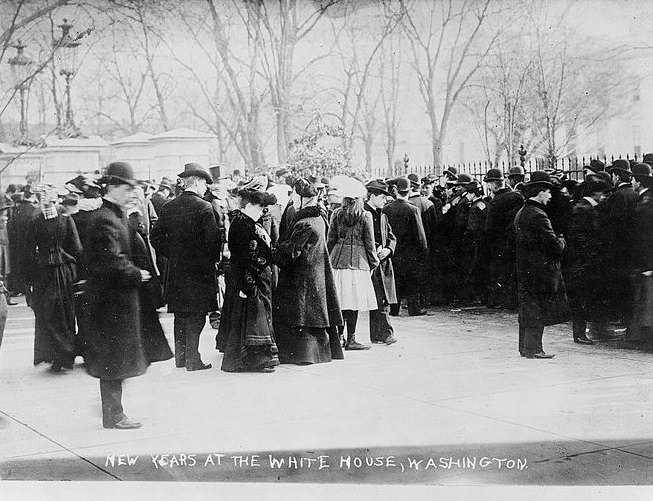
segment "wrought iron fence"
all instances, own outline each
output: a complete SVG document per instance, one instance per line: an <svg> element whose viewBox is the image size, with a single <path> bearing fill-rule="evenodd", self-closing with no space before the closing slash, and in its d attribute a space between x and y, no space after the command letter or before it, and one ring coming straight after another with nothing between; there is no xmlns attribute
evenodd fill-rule
<svg viewBox="0 0 653 501"><path fill-rule="evenodd" d="M449 167L455 167L459 174L464 173L481 181L490 168L499 168L506 176L511 166L506 160L496 164L486 161L481 162L455 163L445 163L437 170L433 165L423 164L413 165L409 163L393 166L392 172L388 176L388 169L373 170L372 175L376 177L395 177L415 172L420 178L429 175L438 175ZM632 155L628 154L622 155L615 155L568 157L555 159L539 158L532 157L525 159L523 166L527 174L537 170L554 169L565 172L568 178L580 181L584 178L584 167L590 164L592 160L597 159L603 162L607 169L614 160L624 158L628 160L641 161L642 157L636 154Z"/></svg>

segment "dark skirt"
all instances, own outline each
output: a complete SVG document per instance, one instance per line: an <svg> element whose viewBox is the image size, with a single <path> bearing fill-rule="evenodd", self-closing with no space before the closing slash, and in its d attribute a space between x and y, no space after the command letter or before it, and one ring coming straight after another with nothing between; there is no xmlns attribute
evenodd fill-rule
<svg viewBox="0 0 653 501"><path fill-rule="evenodd" d="M35 317L34 366L44 362L52 362L57 363L64 367L72 368L75 355L75 320L73 291L74 273L73 266L69 263L58 265L41 267L34 275L36 278L33 284L33 293L31 299L31 304Z"/></svg>
<svg viewBox="0 0 653 501"><path fill-rule="evenodd" d="M272 324L271 307L271 272L269 268L263 271L259 277L259 284L254 293L250 293L247 298L241 298L233 275L238 272L233 266L226 269L226 283L225 300L222 313L217 345L218 349L222 348L224 352L221 369L226 372L255 371L273 367L279 364L278 350L275 342Z"/></svg>
<svg viewBox="0 0 653 501"><path fill-rule="evenodd" d="M281 363L302 365L322 363L327 363L337 359L344 359L344 356L337 331L337 327L322 328L286 326L278 325L276 331L279 348L279 356Z"/></svg>

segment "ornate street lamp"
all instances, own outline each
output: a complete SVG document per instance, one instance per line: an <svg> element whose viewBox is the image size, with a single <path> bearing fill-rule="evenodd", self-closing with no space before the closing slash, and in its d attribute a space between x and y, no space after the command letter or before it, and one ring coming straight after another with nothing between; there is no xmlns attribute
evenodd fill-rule
<svg viewBox="0 0 653 501"><path fill-rule="evenodd" d="M21 116L19 128L20 133L19 142L23 144L27 143L27 130L26 109L25 94L32 76L33 61L29 57L24 54L25 45L19 39L12 47L16 49L17 55L9 59L8 63L11 67L12 75L14 83L14 88L19 92L20 100Z"/></svg>
<svg viewBox="0 0 653 501"><path fill-rule="evenodd" d="M60 39L53 42L60 65L60 75L65 76L66 86L66 105L65 122L62 129L69 135L73 137L79 135L79 131L74 122L71 99L71 80L77 68L78 49L81 44L79 40L82 37L73 38L70 33L73 25L68 23L68 19L64 18L63 23L57 26L62 30L62 35Z"/></svg>

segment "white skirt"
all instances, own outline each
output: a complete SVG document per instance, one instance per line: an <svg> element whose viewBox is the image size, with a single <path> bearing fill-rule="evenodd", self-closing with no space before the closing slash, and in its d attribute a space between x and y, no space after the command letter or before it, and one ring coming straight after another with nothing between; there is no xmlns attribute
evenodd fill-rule
<svg viewBox="0 0 653 501"><path fill-rule="evenodd" d="M341 310L369 311L378 309L376 297L371 278L370 271L349 269L333 269L333 273L335 284L339 299Z"/></svg>

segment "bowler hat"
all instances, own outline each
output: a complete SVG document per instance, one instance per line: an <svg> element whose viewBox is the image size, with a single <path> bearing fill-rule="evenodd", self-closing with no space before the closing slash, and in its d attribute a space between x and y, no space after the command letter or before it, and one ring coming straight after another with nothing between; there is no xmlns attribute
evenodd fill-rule
<svg viewBox="0 0 653 501"><path fill-rule="evenodd" d="M471 176L467 174L460 174L455 184L458 186L464 186L473 181Z"/></svg>
<svg viewBox="0 0 653 501"><path fill-rule="evenodd" d="M638 181L640 181L644 178L649 178L653 179L652 174L652 169L650 165L646 163L639 163L634 165L632 169L632 174L634 178Z"/></svg>
<svg viewBox="0 0 653 501"><path fill-rule="evenodd" d="M418 175L414 173L410 173L407 177L411 184L411 188L416 189L420 187L420 182L419 177Z"/></svg>
<svg viewBox="0 0 653 501"><path fill-rule="evenodd" d="M365 185L366 189L370 192L377 192L382 193L389 196L389 188L387 183L380 179L373 179Z"/></svg>
<svg viewBox="0 0 653 501"><path fill-rule="evenodd" d="M465 191L468 192L474 193L481 194L483 193L483 189L479 181L475 180L472 180L472 181L466 184Z"/></svg>
<svg viewBox="0 0 653 501"><path fill-rule="evenodd" d="M307 198L311 198L317 196L317 187L304 178L299 178L301 179L296 180L294 184L294 188L297 193L300 197Z"/></svg>
<svg viewBox="0 0 653 501"><path fill-rule="evenodd" d="M646 163L650 165L653 165L653 153L647 153L643 155L642 163Z"/></svg>
<svg viewBox="0 0 653 501"><path fill-rule="evenodd" d="M592 173L594 172L588 173L587 178L589 180L600 180L605 182L612 186L612 180L611 176L608 172L604 171L598 171L600 172Z"/></svg>
<svg viewBox="0 0 653 501"><path fill-rule="evenodd" d="M525 178L525 172L522 166L516 166L509 169L508 178L519 177Z"/></svg>
<svg viewBox="0 0 653 501"><path fill-rule="evenodd" d="M504 180L503 174L501 170L496 168L490 168L486 174L483 179L483 182L500 181Z"/></svg>
<svg viewBox="0 0 653 501"><path fill-rule="evenodd" d="M397 178L396 178L395 182L397 189L397 191L402 193L406 193L410 191L410 182L407 178L401 177Z"/></svg>
<svg viewBox="0 0 653 501"><path fill-rule="evenodd" d="M134 173L131 165L125 162L117 161L119 162L113 162L109 164L103 177L98 182L102 184L113 185L127 184L133 187L137 184L134 178Z"/></svg>
<svg viewBox="0 0 653 501"><path fill-rule="evenodd" d="M193 176L202 178L206 180L207 184L213 184L213 179L208 171L204 167L197 163L192 162L185 164L183 173L178 174L178 177L185 178Z"/></svg>
<svg viewBox="0 0 653 501"><path fill-rule="evenodd" d="M589 164L586 168L596 173L603 171L605 171L605 164L601 161L597 159L592 159Z"/></svg>
<svg viewBox="0 0 653 501"><path fill-rule="evenodd" d="M630 174L632 173L629 161L625 159L618 159L614 160L612 164L608 170L609 172L618 171Z"/></svg>
<svg viewBox="0 0 653 501"><path fill-rule="evenodd" d="M541 186L550 188L553 186L550 174L544 171L536 171L531 173L529 181L523 184L526 187L537 186Z"/></svg>
<svg viewBox="0 0 653 501"><path fill-rule="evenodd" d="M457 180L458 176L458 171L456 167L450 166L443 172L444 177L445 176L451 180Z"/></svg>

